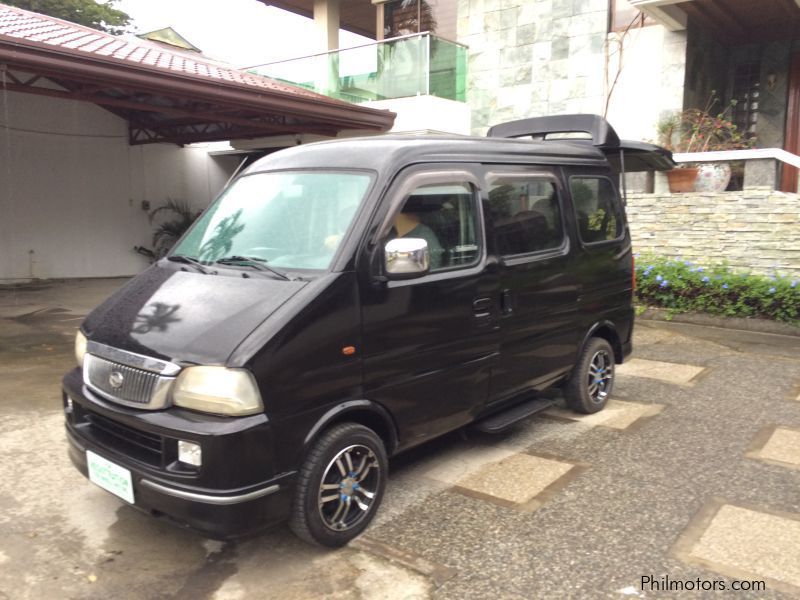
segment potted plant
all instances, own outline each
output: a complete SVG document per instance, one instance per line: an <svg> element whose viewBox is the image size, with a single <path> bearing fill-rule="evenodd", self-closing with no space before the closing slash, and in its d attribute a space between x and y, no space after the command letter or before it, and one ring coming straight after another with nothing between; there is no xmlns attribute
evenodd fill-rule
<svg viewBox="0 0 800 600"><path fill-rule="evenodd" d="M658 141L664 148L677 153L692 153L740 149L752 147L756 139L739 130L731 118L731 112L736 103L735 99L721 112L714 115L709 110L719 101L712 95L705 109L692 108L669 114L662 118L657 125ZM731 174L730 166L726 163L700 163L700 165L685 164L667 173L671 192L706 191L722 191L727 187Z"/></svg>

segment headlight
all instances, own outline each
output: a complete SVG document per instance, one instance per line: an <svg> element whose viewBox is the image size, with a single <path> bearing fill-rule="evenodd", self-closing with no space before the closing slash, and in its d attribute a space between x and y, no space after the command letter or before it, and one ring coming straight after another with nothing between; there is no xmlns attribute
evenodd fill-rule
<svg viewBox="0 0 800 600"><path fill-rule="evenodd" d="M187 368L181 372L174 384L172 398L174 405L209 413L231 416L239 416L255 414L263 410L263 404L258 389L252 376L249 371L215 366L197 366Z"/></svg>
<svg viewBox="0 0 800 600"><path fill-rule="evenodd" d="M83 333L79 329L76 334L75 341L75 356L79 367L83 367L84 356L85 356L87 349L87 339Z"/></svg>

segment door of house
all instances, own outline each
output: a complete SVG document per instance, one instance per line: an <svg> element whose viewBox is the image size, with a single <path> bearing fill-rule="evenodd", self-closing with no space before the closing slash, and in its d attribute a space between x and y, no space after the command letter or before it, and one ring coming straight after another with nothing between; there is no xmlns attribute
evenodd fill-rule
<svg viewBox="0 0 800 600"><path fill-rule="evenodd" d="M800 156L800 53L795 53L792 57L789 73L788 88L788 99L784 150ZM798 175L800 171L796 168L783 164L780 190L788 192L798 192Z"/></svg>

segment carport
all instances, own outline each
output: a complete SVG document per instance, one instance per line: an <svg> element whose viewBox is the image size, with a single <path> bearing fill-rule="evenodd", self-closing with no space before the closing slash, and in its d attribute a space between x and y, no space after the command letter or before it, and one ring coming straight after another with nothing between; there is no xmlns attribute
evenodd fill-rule
<svg viewBox="0 0 800 600"><path fill-rule="evenodd" d="M198 209L208 203L236 167L236 159L209 156L208 148L184 147L196 143L305 134L333 137L343 131L379 132L391 128L395 114L348 104L237 69L190 52L174 51L147 40L122 38L35 13L0 5L0 162L5 166L0 191L3 218L0 222L0 281L46 277L131 275L142 268L142 258L132 254L130 247L149 242L149 225L143 207L160 205L168 198L188 199Z"/></svg>

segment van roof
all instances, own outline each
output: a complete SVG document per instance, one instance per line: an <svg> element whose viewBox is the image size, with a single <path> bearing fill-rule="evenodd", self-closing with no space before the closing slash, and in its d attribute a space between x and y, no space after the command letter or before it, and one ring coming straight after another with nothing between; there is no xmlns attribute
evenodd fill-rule
<svg viewBox="0 0 800 600"><path fill-rule="evenodd" d="M286 149L267 156L257 161L247 171L251 173L260 171L307 168L362 168L380 171L387 169L396 170L411 164L437 162L487 162L554 165L583 165L604 167L609 165L605 154L588 140L546 140L548 141L442 135L400 135L396 134L326 141Z"/></svg>

